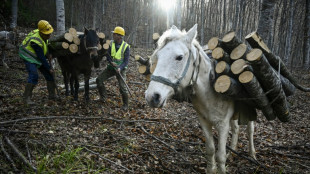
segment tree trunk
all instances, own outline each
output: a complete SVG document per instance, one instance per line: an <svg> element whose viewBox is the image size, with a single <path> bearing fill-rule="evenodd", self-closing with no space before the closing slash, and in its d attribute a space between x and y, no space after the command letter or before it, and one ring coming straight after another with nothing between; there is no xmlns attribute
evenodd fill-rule
<svg viewBox="0 0 310 174"><path fill-rule="evenodd" d="M273 38L274 18L273 20L274 8L277 0L263 0L262 4L262 8L260 14L258 27L257 31L262 37L267 39L267 45L271 46L271 39Z"/></svg>
<svg viewBox="0 0 310 174"><path fill-rule="evenodd" d="M56 0L56 6L57 22L57 35L60 35L65 33L65 13L64 0Z"/></svg>
<svg viewBox="0 0 310 174"><path fill-rule="evenodd" d="M306 3L306 13L305 22L306 26L305 31L305 36L307 36L303 39L305 40L304 43L304 59L303 64L305 68L309 68L310 66L310 0L307 0Z"/></svg>
<svg viewBox="0 0 310 174"><path fill-rule="evenodd" d="M18 10L18 0L12 0L12 20L10 26L10 27L12 30L16 28L17 24Z"/></svg>
<svg viewBox="0 0 310 174"><path fill-rule="evenodd" d="M247 54L246 58L251 64L253 68L255 76L257 77L264 90L267 94L268 99L271 101L271 105L273 109L275 114L279 119L279 120L283 122L287 122L290 120L289 109L286 99L286 96L281 86L281 82L277 76L276 72L274 70L269 64L267 60L263 55L263 52L259 49L253 49Z"/></svg>

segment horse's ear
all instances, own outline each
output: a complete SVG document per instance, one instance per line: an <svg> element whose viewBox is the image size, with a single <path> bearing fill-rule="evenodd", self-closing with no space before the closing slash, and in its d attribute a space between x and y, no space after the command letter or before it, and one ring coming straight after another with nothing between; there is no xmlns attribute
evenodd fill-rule
<svg viewBox="0 0 310 174"><path fill-rule="evenodd" d="M195 24L187 33L185 38L188 43L191 44L194 39L196 38L197 32L197 24Z"/></svg>
<svg viewBox="0 0 310 174"><path fill-rule="evenodd" d="M84 34L86 35L87 34L89 30L85 27L84 28Z"/></svg>
<svg viewBox="0 0 310 174"><path fill-rule="evenodd" d="M99 32L99 28L96 28L95 30L98 34Z"/></svg>

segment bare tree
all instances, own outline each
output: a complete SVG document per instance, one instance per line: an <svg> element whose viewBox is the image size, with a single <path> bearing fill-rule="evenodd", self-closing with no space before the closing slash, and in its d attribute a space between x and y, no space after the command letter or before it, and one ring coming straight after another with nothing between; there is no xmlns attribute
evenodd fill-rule
<svg viewBox="0 0 310 174"><path fill-rule="evenodd" d="M59 35L65 33L65 12L64 1L62 0L56 0L56 8L57 24L57 35Z"/></svg>
<svg viewBox="0 0 310 174"><path fill-rule="evenodd" d="M18 8L18 0L12 0L12 20L10 26L11 29L15 29L17 25Z"/></svg>
<svg viewBox="0 0 310 174"><path fill-rule="evenodd" d="M305 25L306 23L305 35L306 37L305 36L304 49L304 66L305 68L309 68L310 66L310 0L307 0L306 3L306 10Z"/></svg>

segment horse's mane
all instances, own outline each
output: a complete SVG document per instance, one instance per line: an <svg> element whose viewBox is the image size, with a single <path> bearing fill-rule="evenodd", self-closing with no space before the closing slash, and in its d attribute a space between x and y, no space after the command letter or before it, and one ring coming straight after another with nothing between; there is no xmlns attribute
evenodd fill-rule
<svg viewBox="0 0 310 174"><path fill-rule="evenodd" d="M152 63L157 61L156 53L160 50L168 43L174 40L177 40L183 38L186 34L187 32L184 30L180 31L176 26L172 26L171 28L164 32L160 38L159 39L157 43L157 47L153 53L151 57L151 65ZM197 40L196 41L196 37L193 41L193 45L198 49L200 54L204 52L201 46Z"/></svg>

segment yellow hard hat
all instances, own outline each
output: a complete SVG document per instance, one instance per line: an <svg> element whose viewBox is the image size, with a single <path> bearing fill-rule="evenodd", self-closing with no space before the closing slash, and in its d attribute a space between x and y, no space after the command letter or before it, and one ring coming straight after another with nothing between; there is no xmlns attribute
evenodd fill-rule
<svg viewBox="0 0 310 174"><path fill-rule="evenodd" d="M38 23L38 28L40 32L47 35L52 33L53 32L53 28L49 23L48 21L44 20L40 20Z"/></svg>
<svg viewBox="0 0 310 174"><path fill-rule="evenodd" d="M116 27L115 28L113 32L114 33L119 34L123 36L125 35L125 31L122 27L118 26Z"/></svg>

